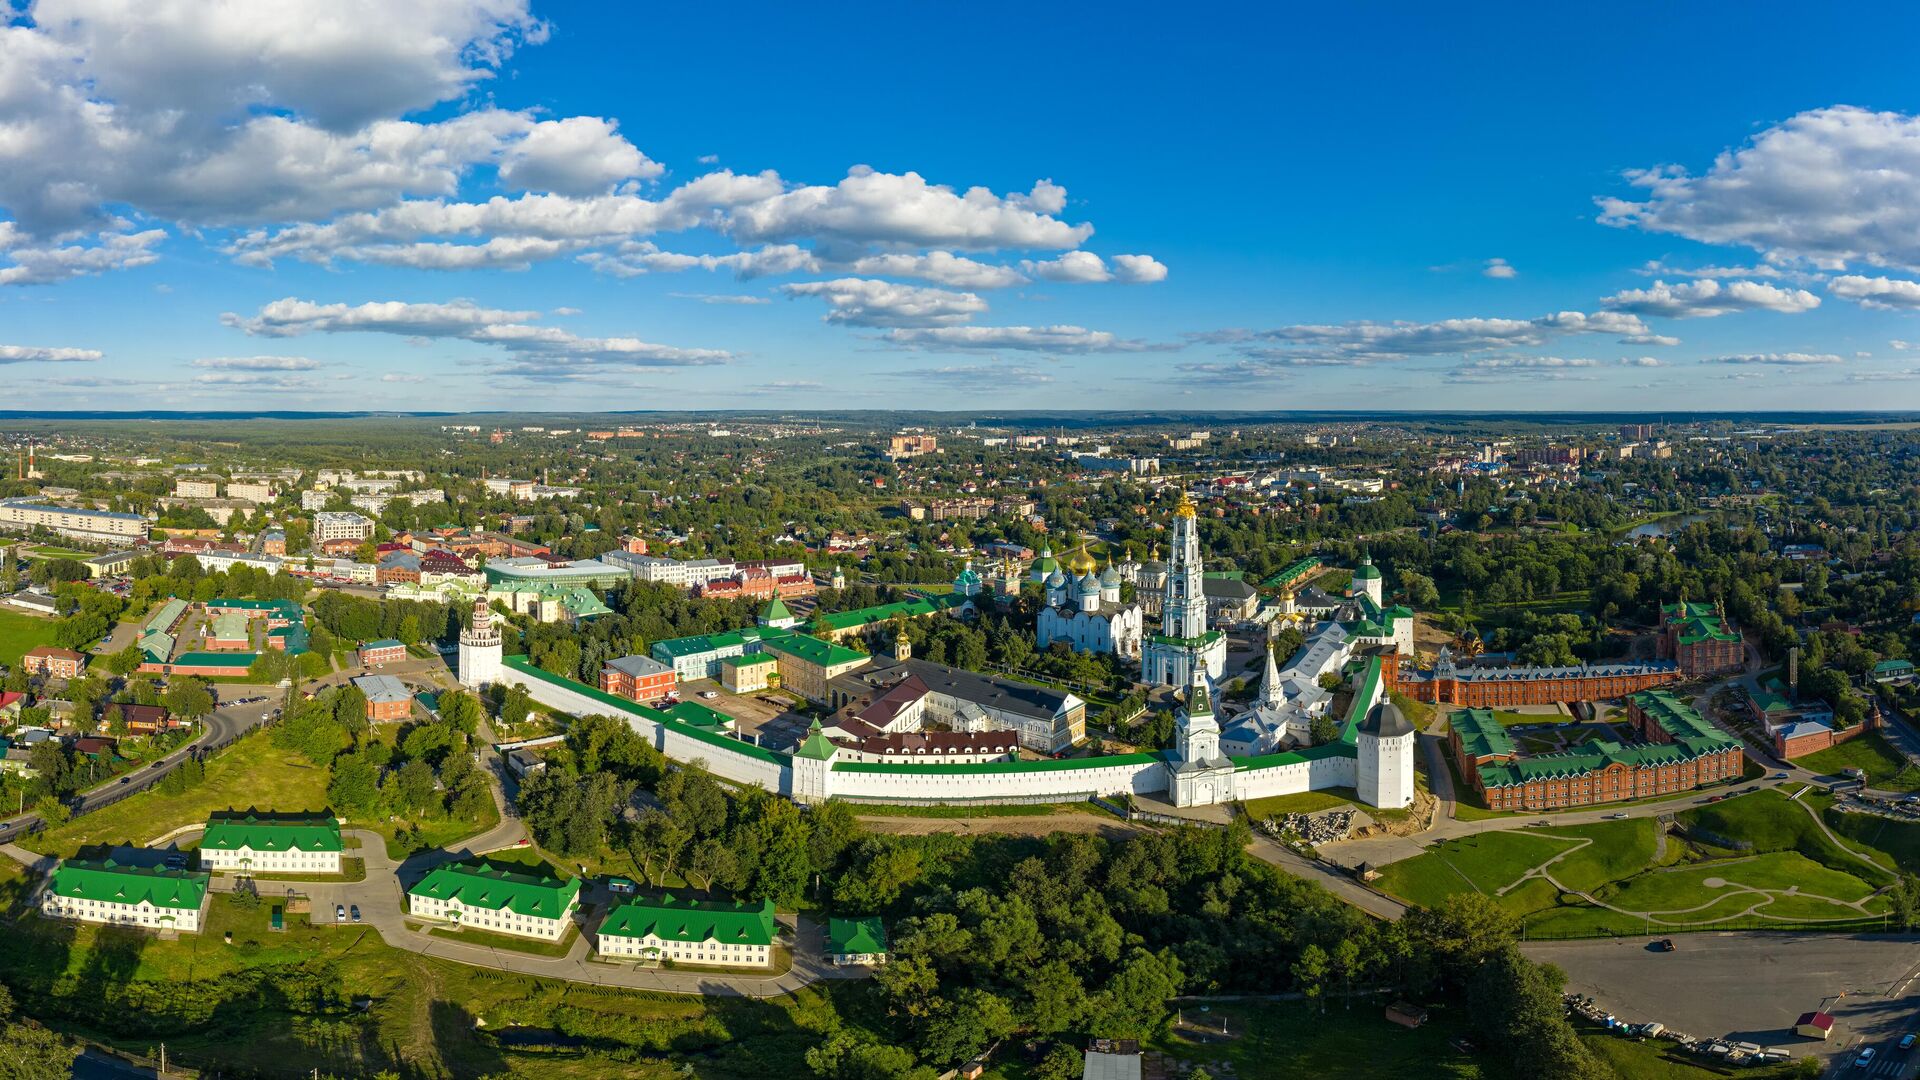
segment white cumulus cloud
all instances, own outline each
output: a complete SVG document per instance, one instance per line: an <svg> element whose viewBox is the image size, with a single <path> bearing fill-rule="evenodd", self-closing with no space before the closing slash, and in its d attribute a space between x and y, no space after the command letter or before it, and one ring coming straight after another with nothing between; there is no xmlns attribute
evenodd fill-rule
<svg viewBox="0 0 1920 1080"><path fill-rule="evenodd" d="M989 308L977 294L901 284L873 279L843 278L829 281L800 283L783 286L781 291L792 297L818 297L826 301L830 309L824 318L827 322L866 327L924 327L947 326L965 322Z"/></svg>
<svg viewBox="0 0 1920 1080"><path fill-rule="evenodd" d="M1714 317L1745 311L1770 311L1778 313L1801 313L1819 306L1819 298L1807 290L1784 288L1753 281L1720 282L1709 278L1676 284L1657 281L1647 289L1626 290L1602 299L1602 305L1612 310L1634 314L1678 318Z"/></svg>
<svg viewBox="0 0 1920 1080"><path fill-rule="evenodd" d="M1835 296L1854 301L1865 307L1881 309L1920 309L1920 282L1886 277L1868 277L1856 275L1842 275L1832 278L1827 284L1827 291Z"/></svg>
<svg viewBox="0 0 1920 1080"><path fill-rule="evenodd" d="M33 362L89 362L101 360L104 354L97 350L73 348L11 345L0 345L0 364L11 364Z"/></svg>

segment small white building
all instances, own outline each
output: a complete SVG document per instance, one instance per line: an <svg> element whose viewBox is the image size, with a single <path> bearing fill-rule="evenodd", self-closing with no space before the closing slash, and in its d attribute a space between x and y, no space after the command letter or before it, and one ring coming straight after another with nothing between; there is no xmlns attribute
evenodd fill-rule
<svg viewBox="0 0 1920 1080"><path fill-rule="evenodd" d="M596 934L596 952L603 958L712 967L771 968L775 933L774 906L770 900L755 904L683 899L667 894L655 899L634 899L612 907Z"/></svg>
<svg viewBox="0 0 1920 1080"><path fill-rule="evenodd" d="M195 933L201 929L207 907L209 874L202 872L166 869L161 867L121 865L110 859L100 860L65 859L54 872L40 904L43 916L167 931Z"/></svg>
<svg viewBox="0 0 1920 1080"><path fill-rule="evenodd" d="M338 820L311 815L285 816L249 813L243 814L215 814L203 833L198 857L202 869L244 874L341 875L343 846Z"/></svg>
<svg viewBox="0 0 1920 1080"><path fill-rule="evenodd" d="M408 914L492 933L554 941L562 939L578 905L580 882L577 878L564 881L482 862L454 863L437 867L408 891Z"/></svg>

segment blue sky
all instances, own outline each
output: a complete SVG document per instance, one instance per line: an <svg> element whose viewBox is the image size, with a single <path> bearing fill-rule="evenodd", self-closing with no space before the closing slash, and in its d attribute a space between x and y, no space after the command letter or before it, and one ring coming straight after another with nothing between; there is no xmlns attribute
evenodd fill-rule
<svg viewBox="0 0 1920 1080"><path fill-rule="evenodd" d="M1611 6L1603 17L1529 6L1210 7L974 5L628 5L388 0L47 0L16 8L0 36L0 373L15 407L74 408L1426 408L1913 408L1920 403L1920 88L1909 69L1920 10L1830 12L1791 6Z"/></svg>

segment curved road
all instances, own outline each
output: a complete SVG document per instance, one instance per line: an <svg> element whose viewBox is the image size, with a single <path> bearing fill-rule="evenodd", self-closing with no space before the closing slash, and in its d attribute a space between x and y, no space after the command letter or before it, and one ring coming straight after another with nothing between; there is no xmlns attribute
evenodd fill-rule
<svg viewBox="0 0 1920 1080"><path fill-rule="evenodd" d="M72 799L68 804L72 816L78 816L113 804L131 795L148 789L188 758L204 748L224 746L262 723L263 714L275 707L272 699L279 694L278 689L236 684L214 684L216 698L223 691L237 699L240 694L265 692L270 700L245 704L231 702L216 706L215 711L203 720L195 737L158 760L135 771L112 779ZM44 824L37 813L29 811L0 820L0 842L11 841L26 833L36 831Z"/></svg>

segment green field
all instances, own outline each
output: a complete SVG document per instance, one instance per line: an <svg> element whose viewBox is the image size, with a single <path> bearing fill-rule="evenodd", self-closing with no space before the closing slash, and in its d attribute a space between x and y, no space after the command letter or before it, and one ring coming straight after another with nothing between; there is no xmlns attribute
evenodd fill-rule
<svg viewBox="0 0 1920 1080"><path fill-rule="evenodd" d="M1846 742L1795 760L1794 765L1825 775L1838 774L1849 768L1860 768L1866 773L1869 787L1898 792L1920 791L1920 768L1916 768L1878 732L1870 732Z"/></svg>
<svg viewBox="0 0 1920 1080"><path fill-rule="evenodd" d="M1707 832L1662 837L1652 818L1553 828L1513 830L1457 839L1383 868L1379 886L1410 902L1431 908L1452 894L1473 891L1497 898L1500 906L1523 919L1530 934L1547 937L1622 934L1732 926L1859 924L1876 922L1890 907L1875 891L1891 882L1892 857L1869 846L1873 835L1887 831L1858 820L1847 847L1828 837L1807 810L1770 791L1680 812L1678 822ZM1903 826L1897 842L1920 855L1920 826ZM1717 839L1747 844L1745 848L1719 846Z"/></svg>
<svg viewBox="0 0 1920 1080"><path fill-rule="evenodd" d="M1354 804L1354 799L1336 794L1326 789L1251 800L1242 804L1247 817L1255 821L1262 821L1272 817L1288 814L1307 814Z"/></svg>
<svg viewBox="0 0 1920 1080"><path fill-rule="evenodd" d="M0 664L10 668L17 664L25 652L36 647L53 643L56 620L32 616L10 611L0 611Z"/></svg>

